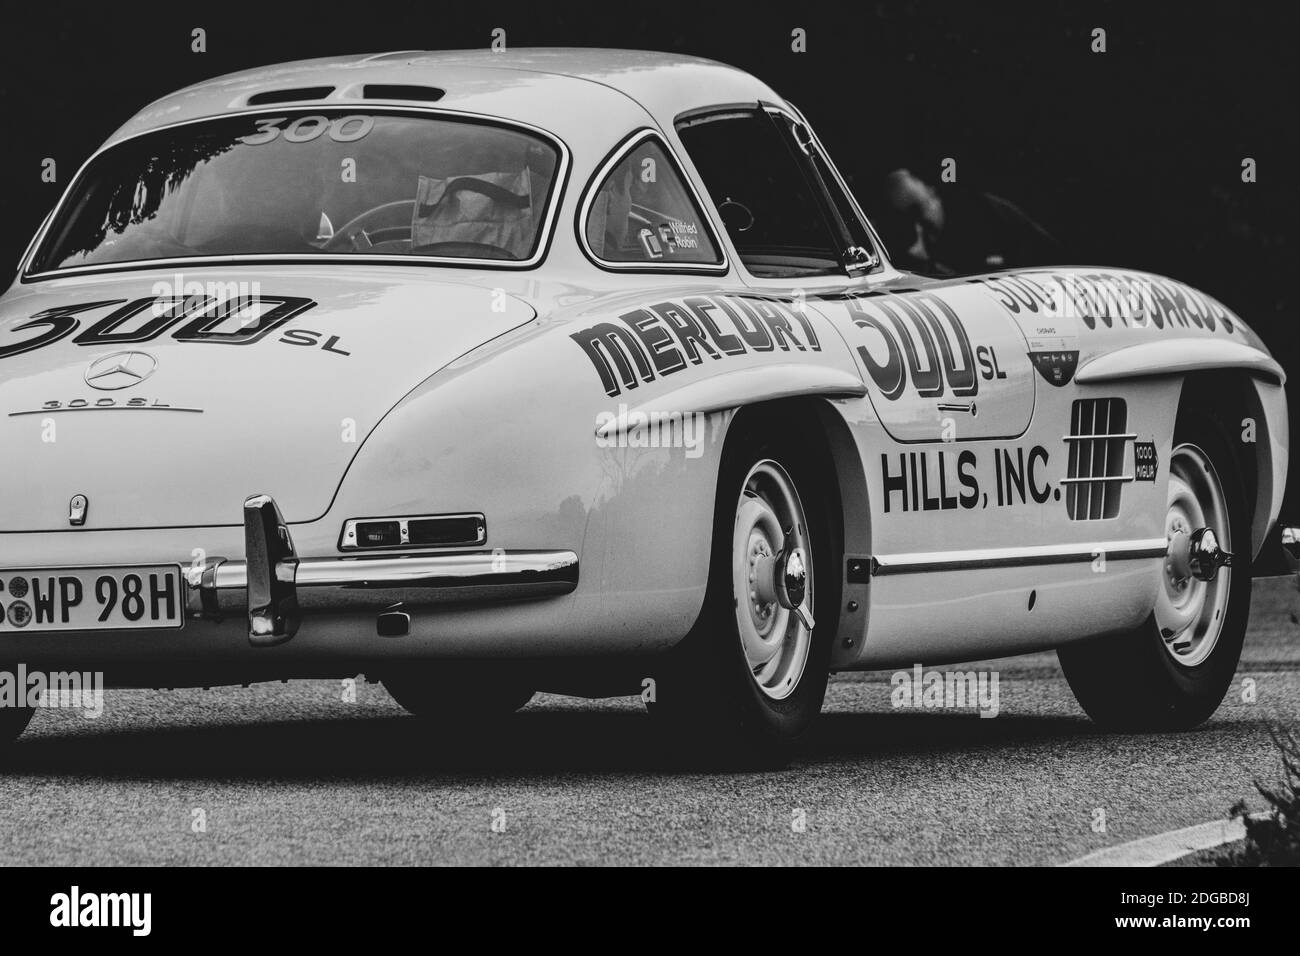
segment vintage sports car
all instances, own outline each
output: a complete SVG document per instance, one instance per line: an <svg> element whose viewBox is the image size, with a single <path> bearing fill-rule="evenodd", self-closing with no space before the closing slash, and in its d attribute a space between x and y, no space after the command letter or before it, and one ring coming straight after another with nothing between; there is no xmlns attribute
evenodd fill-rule
<svg viewBox="0 0 1300 956"><path fill-rule="evenodd" d="M710 61L642 52L526 50L350 56L264 68L200 83L148 105L83 166L34 239L0 305L0 422L8 464L0 474L0 666L103 672L112 685L177 687L366 673L413 713L440 720L510 713L539 690L590 696L636 694L679 740L723 762L780 762L818 714L831 671L936 665L1054 648L1083 709L1105 726L1186 728L1208 719L1227 691L1246 631L1252 560L1277 515L1288 461L1284 373L1244 321L1205 293L1156 275L1093 267L1014 271L937 281L898 272L804 116L755 77ZM5 708L3 737L21 733L31 711Z"/></svg>

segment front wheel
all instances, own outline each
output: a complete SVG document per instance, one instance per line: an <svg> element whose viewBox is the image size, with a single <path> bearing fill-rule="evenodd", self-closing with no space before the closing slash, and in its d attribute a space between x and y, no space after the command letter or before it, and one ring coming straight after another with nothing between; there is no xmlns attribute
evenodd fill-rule
<svg viewBox="0 0 1300 956"><path fill-rule="evenodd" d="M1206 721L1219 706L1235 674L1247 627L1251 586L1251 551L1244 481L1230 443L1209 418L1192 418L1177 433L1170 462L1165 528L1169 550L1163 565L1155 608L1148 621L1134 631L1057 650L1067 680L1084 710L1100 725L1120 730L1187 729Z"/></svg>
<svg viewBox="0 0 1300 956"><path fill-rule="evenodd" d="M819 713L827 684L830 641L838 598L833 565L829 560L830 539L825 495L816 487L810 463L816 459L797 443L751 440L725 457L718 490L709 581L702 613L693 631L663 662L648 711L671 731L676 742L713 763L740 767L781 765L789 760L794 745ZM819 627L816 615L827 619Z"/></svg>

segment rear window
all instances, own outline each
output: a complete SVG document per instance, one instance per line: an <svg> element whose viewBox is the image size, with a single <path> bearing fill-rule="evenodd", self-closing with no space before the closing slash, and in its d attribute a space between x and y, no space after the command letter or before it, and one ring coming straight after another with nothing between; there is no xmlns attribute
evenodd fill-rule
<svg viewBox="0 0 1300 956"><path fill-rule="evenodd" d="M130 139L98 156L77 180L33 258L32 271L160 259L244 255L395 255L510 262L529 261L541 246L560 159L557 147L541 137L515 128L432 116L318 109L310 112L276 112L183 125Z"/></svg>

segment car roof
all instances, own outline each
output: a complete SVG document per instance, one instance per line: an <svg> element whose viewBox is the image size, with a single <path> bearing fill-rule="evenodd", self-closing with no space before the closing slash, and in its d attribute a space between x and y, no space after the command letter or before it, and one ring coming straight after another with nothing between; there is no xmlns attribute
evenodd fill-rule
<svg viewBox="0 0 1300 956"><path fill-rule="evenodd" d="M571 48L521 48L496 53L486 49L433 52L409 51L329 57L260 67L206 80L163 97L142 110L114 134L108 142L177 123L255 109L287 108L308 105L347 105L412 102L392 97L378 98L363 89L367 86L424 86L444 91L434 106L441 109L493 116L538 126L566 140L577 153L588 143L599 144L602 155L613 141L649 120L666 130L680 113L710 105L781 100L770 88L746 72L705 58L648 51ZM250 96L325 87L330 92L271 106L249 104Z"/></svg>

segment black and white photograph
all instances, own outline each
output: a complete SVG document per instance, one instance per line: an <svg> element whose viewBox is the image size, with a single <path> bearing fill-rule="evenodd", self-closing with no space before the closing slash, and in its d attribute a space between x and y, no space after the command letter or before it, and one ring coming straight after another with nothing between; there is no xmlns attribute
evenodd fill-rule
<svg viewBox="0 0 1300 956"><path fill-rule="evenodd" d="M355 868L462 867L922 867L955 892L955 868L982 867L1046 893L1087 884L1069 919L1116 936L1164 927L1235 941L1286 913L1270 869L1300 864L1300 483L1289 482L1292 374L1300 371L1297 7L1268 4L894 2L731 4L80 5L58 0L2 13L0 255L9 270L0 299L0 864L47 868L17 924L143 938L177 917L162 894L202 872L217 892L269 893L284 876L236 876L231 867Z"/></svg>

